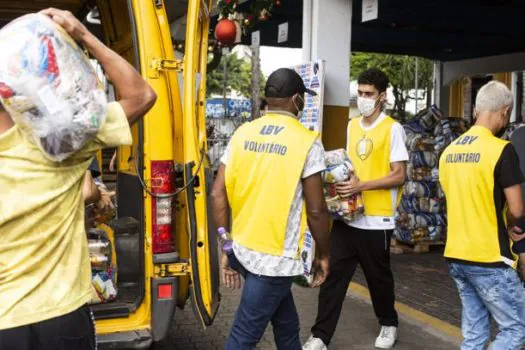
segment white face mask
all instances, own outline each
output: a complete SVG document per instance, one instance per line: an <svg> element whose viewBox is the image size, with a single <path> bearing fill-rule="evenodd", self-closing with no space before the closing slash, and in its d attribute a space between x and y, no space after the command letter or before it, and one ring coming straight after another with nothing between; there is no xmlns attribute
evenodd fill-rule
<svg viewBox="0 0 525 350"><path fill-rule="evenodd" d="M375 111L378 104L378 101L375 99L361 97L357 97L357 105L359 110L363 117L370 117Z"/></svg>
<svg viewBox="0 0 525 350"><path fill-rule="evenodd" d="M295 104L295 100L292 100L292 102L294 105L294 106L298 111L297 115L297 119L299 120L301 119L303 115L304 105L304 100L300 95L299 98L301 98L303 106L303 110L300 110L296 103Z"/></svg>

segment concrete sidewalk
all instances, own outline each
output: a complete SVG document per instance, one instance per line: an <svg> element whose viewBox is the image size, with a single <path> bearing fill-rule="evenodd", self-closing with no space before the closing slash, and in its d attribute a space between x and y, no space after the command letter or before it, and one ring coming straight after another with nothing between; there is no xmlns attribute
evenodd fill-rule
<svg viewBox="0 0 525 350"><path fill-rule="evenodd" d="M171 338L174 349L223 349L241 293L223 290L223 299L214 325L205 330L197 323L190 304L184 311L178 310L171 332ZM372 308L363 292L351 293L350 291L345 302L340 322L332 343L329 349L374 349L374 340L380 330ZM399 350L418 349L451 349L458 348L458 340L431 328L410 316L400 313L400 319L399 339L395 349ZM301 338L304 342L309 336L309 329L314 321L317 310L317 290L313 290L296 287L293 292L301 320ZM258 349L275 349L271 327L269 326L260 344Z"/></svg>

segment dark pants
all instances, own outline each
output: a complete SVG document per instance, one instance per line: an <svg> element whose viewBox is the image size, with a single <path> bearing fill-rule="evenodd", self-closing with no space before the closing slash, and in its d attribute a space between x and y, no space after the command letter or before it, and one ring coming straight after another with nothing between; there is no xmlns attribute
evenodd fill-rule
<svg viewBox="0 0 525 350"><path fill-rule="evenodd" d="M245 281L240 304L237 310L235 318L226 346L226 350L253 350L262 337L269 322L272 323L276 347L280 350L301 350L301 345L299 337L299 320L291 290L292 277L271 277L252 274L244 269L237 260L234 254L230 254L230 266L243 274Z"/></svg>
<svg viewBox="0 0 525 350"><path fill-rule="evenodd" d="M345 297L358 263L362 266L366 278L374 310L381 326L398 326L398 316L394 306L395 301L393 276L390 265L390 241L392 234L392 230L362 230L351 227L340 221L335 221L332 231L331 242L330 273L326 281L320 288L318 310L316 322L312 329L313 336L321 339L325 344L329 344L335 331L340 315Z"/></svg>
<svg viewBox="0 0 525 350"><path fill-rule="evenodd" d="M94 321L90 310L87 305L73 312L60 317L55 318L37 323L10 329L0 330L0 350L92 350L96 349Z"/></svg>

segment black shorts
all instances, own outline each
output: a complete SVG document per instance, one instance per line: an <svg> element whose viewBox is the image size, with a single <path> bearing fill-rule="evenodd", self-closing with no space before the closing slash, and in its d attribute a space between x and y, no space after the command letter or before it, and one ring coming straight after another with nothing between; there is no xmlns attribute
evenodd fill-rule
<svg viewBox="0 0 525 350"><path fill-rule="evenodd" d="M96 350L96 345L95 328L93 314L88 306L84 306L73 312L56 318L37 323L10 329L0 330L0 350Z"/></svg>

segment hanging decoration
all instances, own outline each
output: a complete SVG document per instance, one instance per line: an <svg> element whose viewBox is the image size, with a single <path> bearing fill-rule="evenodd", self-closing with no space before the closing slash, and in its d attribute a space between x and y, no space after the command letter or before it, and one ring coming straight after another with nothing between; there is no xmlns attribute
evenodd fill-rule
<svg viewBox="0 0 525 350"><path fill-rule="evenodd" d="M238 30L237 29L238 24L235 21L225 18L220 20L217 24L215 28L215 38L221 43L226 46L232 45L236 42Z"/></svg>
<svg viewBox="0 0 525 350"><path fill-rule="evenodd" d="M232 15L235 11L237 6L237 0L219 0L217 4L218 7L220 12L220 17L223 18L228 18L231 13Z"/></svg>
<svg viewBox="0 0 525 350"><path fill-rule="evenodd" d="M262 22L268 21L271 18L274 7L281 7L283 0L257 0L253 2L248 12L238 11L238 0L218 0L218 7L220 12L219 21L215 29L215 37L222 46L230 46L240 41L240 35L247 35L251 31L253 27ZM234 22L237 31L233 35L233 27L231 22ZM231 38L235 35L235 40Z"/></svg>

